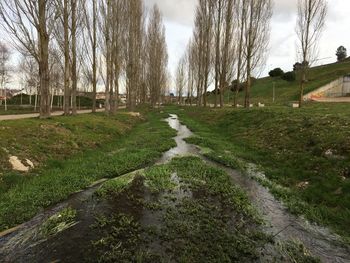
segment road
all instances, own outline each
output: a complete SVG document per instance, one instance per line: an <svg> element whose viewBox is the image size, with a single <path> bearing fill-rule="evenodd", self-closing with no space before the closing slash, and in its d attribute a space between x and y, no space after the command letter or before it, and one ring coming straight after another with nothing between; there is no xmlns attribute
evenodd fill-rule
<svg viewBox="0 0 350 263"><path fill-rule="evenodd" d="M9 115L0 115L0 121L11 120L26 119L31 118L35 118L39 117L39 113L30 113L32 114L27 114ZM56 111L51 113L51 116L59 116L63 115L63 111ZM86 114L91 113L91 110L80 110L79 109L78 114ZM103 109L98 109L97 112L102 112L105 110Z"/></svg>

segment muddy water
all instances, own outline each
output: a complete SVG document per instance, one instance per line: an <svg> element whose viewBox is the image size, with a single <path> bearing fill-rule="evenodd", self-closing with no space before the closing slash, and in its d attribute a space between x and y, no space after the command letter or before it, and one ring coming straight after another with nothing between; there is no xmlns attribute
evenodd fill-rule
<svg viewBox="0 0 350 263"><path fill-rule="evenodd" d="M113 204L106 202L99 202L92 197L99 186L98 184L91 188L73 195L66 201L51 208L40 214L11 233L0 238L0 262L80 262L89 257L89 252L85 250L98 235L90 226L94 221L96 214L113 210ZM295 239L299 240L316 256L320 257L323 262L350 262L350 248L343 247L336 236L326 229L309 224L304 220L289 214L280 202L276 201L269 191L247 176L243 176L238 172L201 157L207 162L226 171L237 185L241 186L247 193L250 199L261 212L267 222L266 231L275 235L278 240L286 240ZM165 153L156 164L163 164L168 162L176 156L191 155L200 156L198 148L185 142L184 139L194 135L187 127L181 124L176 115L172 115L166 120L172 128L179 132L175 138L177 146ZM49 239L42 238L39 233L40 227L44 221L65 207L72 207L78 211L77 224ZM176 180L175 174L172 179Z"/></svg>

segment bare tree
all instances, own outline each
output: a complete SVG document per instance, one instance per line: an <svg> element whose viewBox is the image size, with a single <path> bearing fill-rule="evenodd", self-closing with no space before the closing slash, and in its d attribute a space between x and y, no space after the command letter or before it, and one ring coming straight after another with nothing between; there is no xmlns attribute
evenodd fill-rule
<svg viewBox="0 0 350 263"><path fill-rule="evenodd" d="M233 75L231 69L235 69L233 64L234 60L232 55L233 55L235 50L235 46L233 42L233 32L234 34L233 27L234 29L233 20L233 16L234 0L227 0L224 12L225 17L223 27L223 42L221 54L221 58L220 89L220 106L224 108L224 96L226 88L228 87Z"/></svg>
<svg viewBox="0 0 350 263"><path fill-rule="evenodd" d="M77 86L78 82L77 75L77 29L78 25L77 10L77 1L79 0L71 0L71 38L72 46L71 44L72 60L71 68L72 88L72 96L71 101L72 99L72 115L76 115L77 113L77 103L76 99L77 95Z"/></svg>
<svg viewBox="0 0 350 263"><path fill-rule="evenodd" d="M220 62L221 40L221 36L223 15L223 8L224 0L217 0L215 6L215 16L214 14L215 20L215 107L217 107L218 103L218 99L220 76L220 72L221 70L220 65L221 67Z"/></svg>
<svg viewBox="0 0 350 263"><path fill-rule="evenodd" d="M52 0L9 0L0 2L0 17L2 21L1 24L9 34L15 46L20 52L31 55L36 59L39 66L40 86L40 93L41 97L40 104L40 118L46 118L50 116L50 103L49 84L50 80L49 67L49 42L54 22L56 18L54 5Z"/></svg>
<svg viewBox="0 0 350 263"><path fill-rule="evenodd" d="M263 62L269 41L270 33L270 22L272 15L272 0L249 0L247 4L242 6L247 9L246 10L245 34L244 35L244 53L246 64L246 78L247 78L245 90L245 102L244 104L246 108L250 107L250 92L252 84L251 79L252 74L255 69Z"/></svg>
<svg viewBox="0 0 350 263"><path fill-rule="evenodd" d="M187 100L190 105L191 107L192 105L192 101L194 92L195 78L195 65L196 63L195 58L195 54L196 50L195 46L192 41L191 39L188 45L186 53L185 54L187 57L186 61L187 63Z"/></svg>
<svg viewBox="0 0 350 263"><path fill-rule="evenodd" d="M70 97L71 93L70 86L70 61L69 40L69 2L68 0L64 0L63 7L63 18L64 38L64 42L62 46L64 50L64 115L69 115L70 113ZM59 31L56 35L56 39L60 33Z"/></svg>
<svg viewBox="0 0 350 263"><path fill-rule="evenodd" d="M126 19L125 15L127 6L123 0L115 0L112 5L112 21L111 23L112 27L111 60L112 74L111 78L114 84L110 88L110 95L111 103L110 113L115 114L119 105L119 85L121 73L124 68L123 48L123 44L125 41L125 35L127 31L127 28L125 23Z"/></svg>
<svg viewBox="0 0 350 263"><path fill-rule="evenodd" d="M99 47L98 42L99 32L98 27L99 23L101 23L99 14L98 5L96 0L90 0L83 3L82 4L83 15L82 13L83 21L82 48L83 52L81 54L80 59L82 66L83 70L83 74L86 80L86 84L88 85L92 84L92 112L95 113L96 111L96 100L98 77L97 73L98 67Z"/></svg>
<svg viewBox="0 0 350 263"><path fill-rule="evenodd" d="M2 93L2 95L4 98L4 103L5 111L7 111L7 94L6 85L9 81L10 77L9 70L9 65L8 65L10 58L11 54L10 50L6 44L2 42L0 42L0 85ZM2 99L1 102L2 104Z"/></svg>
<svg viewBox="0 0 350 263"><path fill-rule="evenodd" d="M236 52L237 64L237 68L236 83L234 83L235 87L234 94L234 107L237 107L237 101L238 93L240 89L242 74L244 63L243 49L244 43L244 32L247 12L247 8L246 7L247 1L242 0L238 0L236 4L236 20L237 28L236 33L238 41L238 46Z"/></svg>
<svg viewBox="0 0 350 263"><path fill-rule="evenodd" d="M197 104L198 106L202 105L207 106L207 90L209 86L209 78L210 72L212 68L212 54L211 50L213 39L213 29L214 21L212 13L213 13L215 5L215 1L211 0L200 0L197 8L196 15L194 34L194 42L196 46L196 50L195 54L197 66L196 65L197 76L197 80L196 84L197 88Z"/></svg>
<svg viewBox="0 0 350 263"><path fill-rule="evenodd" d="M304 89L307 77L307 70L310 65L315 59L317 55L317 47L318 41L323 30L327 13L327 0L299 0L298 5L298 16L296 30L298 36L300 48L302 62L301 73L300 90L299 107L302 107L303 97L304 93Z"/></svg>
<svg viewBox="0 0 350 263"><path fill-rule="evenodd" d="M160 97L162 92L167 84L167 67L168 59L167 48L165 38L165 27L164 27L161 14L157 5L154 5L151 14L147 32L147 66L148 72L147 77L148 83L150 90L150 95L151 103L153 107L160 102Z"/></svg>
<svg viewBox="0 0 350 263"><path fill-rule="evenodd" d="M23 56L22 60L21 61L20 68L24 75L25 88L27 92L29 95L29 104L32 105L32 97L34 92L34 96L35 94L34 109L36 112L37 108L37 102L38 96L37 96L39 88L40 82L39 74L38 65L33 57L29 56Z"/></svg>
<svg viewBox="0 0 350 263"><path fill-rule="evenodd" d="M186 55L179 60L176 72L176 85L177 89L178 103L181 104L182 104L183 100L184 91L186 84L186 76L185 78L186 72Z"/></svg>

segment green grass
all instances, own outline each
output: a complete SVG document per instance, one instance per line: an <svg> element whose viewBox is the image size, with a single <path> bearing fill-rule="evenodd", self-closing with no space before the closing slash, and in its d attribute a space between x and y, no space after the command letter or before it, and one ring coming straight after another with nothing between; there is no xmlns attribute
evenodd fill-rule
<svg viewBox="0 0 350 263"><path fill-rule="evenodd" d="M285 81L277 77L277 78L266 77L256 80L253 85L251 91L251 103L260 103L273 104L273 83L275 83L276 91L276 97L275 104L285 104L292 101L297 101L299 97L299 80L292 82ZM308 81L305 88L305 94L333 81L340 77L350 73L350 61L347 60L340 63L336 63L315 67L310 69L309 74ZM229 91L225 95L225 103L229 103L233 104L233 93ZM244 98L244 92L239 92L238 103L243 104ZM214 98L212 95L210 99L214 103Z"/></svg>
<svg viewBox="0 0 350 263"><path fill-rule="evenodd" d="M0 223L0 230L4 230L23 222L31 218L42 209L65 199L71 194L88 186L93 182L103 178L113 178L141 168L150 164L160 157L161 153L174 146L173 137L176 133L161 118L166 116L154 111L147 114L145 121L136 120L125 114L119 114L115 117L106 117L101 114L93 115L87 115L71 118L56 118L44 121L38 120L25 120L17 122L6 122L6 136L10 136L10 130L18 129L16 140L12 139L9 143L3 142L10 150L14 149L18 151L12 154L20 154L20 150L13 146L9 148L9 144L29 151L28 155L39 159L42 165L25 176L11 171L6 172L1 176ZM44 154L50 154L48 159Z"/></svg>
<svg viewBox="0 0 350 263"><path fill-rule="evenodd" d="M44 237L48 237L52 236L69 228L75 224L75 220L77 215L77 211L71 208L66 208L61 210L61 211L47 219L43 224L40 229L40 234Z"/></svg>
<svg viewBox="0 0 350 263"><path fill-rule="evenodd" d="M71 155L86 149L95 148L116 139L128 131L139 121L138 118L133 118L124 114L118 114L112 117L108 117L102 113L98 114L85 114L72 117L56 117L47 120L33 119L6 121L1 122L0 127L0 171L9 171L11 167L8 161L8 155L14 155L23 160L27 158L33 162L36 166L40 166L50 159L54 160L67 158Z"/></svg>
<svg viewBox="0 0 350 263"><path fill-rule="evenodd" d="M109 199L114 200L122 200L131 207L123 207L111 216L98 216L97 226L105 235L93 243L100 262L113 261L135 262L138 258L142 258L141 262L167 262L171 261L180 262L218 262L255 259L259 253L258 248L267 242L267 238L257 227L261 222L244 193L237 187L232 184L228 175L222 171L204 164L199 158L191 157L173 159L170 164L152 167L143 172L121 191L119 185L125 183L125 178L119 178L105 184L101 189L109 189ZM145 225L132 211L151 209L151 222ZM154 242L160 245L155 249L150 245ZM145 194L148 190L152 193L149 199ZM178 181L173 179L175 173ZM111 191L114 185L116 191ZM184 194L178 194L182 190Z"/></svg>
<svg viewBox="0 0 350 263"><path fill-rule="evenodd" d="M204 154L208 157L231 167L244 170L244 162L251 162L257 164L266 174L269 181L263 182L271 188L276 197L283 200L293 213L305 215L307 219L331 227L346 239L350 239L350 174L350 143L349 139L350 108L345 104L308 104L305 108L296 110L285 107L276 107L261 109L243 110L237 109L211 110L207 109L187 108L183 111L170 107L169 112L178 112L182 121L198 136L187 140L204 148ZM326 156L329 149L334 155ZM287 188L288 192L284 188L276 187L277 184ZM244 160L243 165L240 160Z"/></svg>
<svg viewBox="0 0 350 263"><path fill-rule="evenodd" d="M242 190L233 184L229 176L222 170L209 166L197 157L174 158L169 164L151 167L134 175L132 181L130 175L107 182L99 189L104 195L98 195L103 203L106 199L114 204L114 210L97 216L93 228L102 235L92 242L93 256L88 258L97 262L253 262L257 261L266 262L290 262L294 259L303 260L297 262L318 262L309 255L303 246L291 244L275 244L272 238L262 232L261 226L262 220L255 210Z"/></svg>
<svg viewBox="0 0 350 263"><path fill-rule="evenodd" d="M34 108L35 107L21 107L10 105L8 105L7 110L6 112L5 109L4 105L0 105L0 115L13 115L24 114L35 113ZM38 112L38 111L39 110L35 111Z"/></svg>

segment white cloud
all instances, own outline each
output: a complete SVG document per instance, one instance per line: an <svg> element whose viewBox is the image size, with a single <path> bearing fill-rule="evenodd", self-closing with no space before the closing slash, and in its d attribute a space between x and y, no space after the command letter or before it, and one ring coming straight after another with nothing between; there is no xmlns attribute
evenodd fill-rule
<svg viewBox="0 0 350 263"><path fill-rule="evenodd" d="M193 22L193 19L197 2L197 0L144 0L145 5L147 9L151 9L154 4L157 4L161 11L163 15L165 20L176 23L188 26L192 26Z"/></svg>

